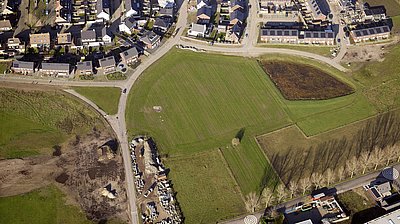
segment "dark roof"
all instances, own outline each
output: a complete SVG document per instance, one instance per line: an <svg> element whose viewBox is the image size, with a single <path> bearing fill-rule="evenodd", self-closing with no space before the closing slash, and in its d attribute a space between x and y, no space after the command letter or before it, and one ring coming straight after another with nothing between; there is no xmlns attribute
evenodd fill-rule
<svg viewBox="0 0 400 224"><path fill-rule="evenodd" d="M169 23L164 20L165 19L160 18L156 18L156 19L153 25L154 27L158 27L167 29L169 27Z"/></svg>
<svg viewBox="0 0 400 224"><path fill-rule="evenodd" d="M78 62L77 65L77 70L90 70L94 69L92 67L92 62L90 61L85 61L83 62Z"/></svg>
<svg viewBox="0 0 400 224"><path fill-rule="evenodd" d="M101 38L107 35L111 37L113 37L113 35L110 29L109 29L104 26L99 26L94 29L96 34L97 39L98 38Z"/></svg>
<svg viewBox="0 0 400 224"><path fill-rule="evenodd" d="M245 6L246 2L242 0L231 0L230 3L231 3L231 7L233 7L237 5L242 7L243 9Z"/></svg>
<svg viewBox="0 0 400 224"><path fill-rule="evenodd" d="M265 36L298 36L298 30L290 29L262 29L262 35Z"/></svg>
<svg viewBox="0 0 400 224"><path fill-rule="evenodd" d="M89 30L85 31L81 31L81 39L83 40L87 40L96 39L96 34L95 30Z"/></svg>
<svg viewBox="0 0 400 224"><path fill-rule="evenodd" d="M103 67L115 66L115 60L113 56L109 56L109 57L101 59L99 61L100 66Z"/></svg>
<svg viewBox="0 0 400 224"><path fill-rule="evenodd" d="M70 65L66 63L49 63L43 62L42 64L42 68L43 70L47 70L64 71L68 71L68 73L70 69Z"/></svg>
<svg viewBox="0 0 400 224"><path fill-rule="evenodd" d="M130 29L135 28L137 25L137 21L133 18L132 17L130 18L125 19L125 25Z"/></svg>
<svg viewBox="0 0 400 224"><path fill-rule="evenodd" d="M239 10L237 10L233 11L230 15L230 19L231 21L235 19L237 19L242 22L244 22L245 18L245 14Z"/></svg>
<svg viewBox="0 0 400 224"><path fill-rule="evenodd" d="M386 10L384 6L373 6L375 7L370 7L364 10L364 11L367 16L371 15L375 15L386 14Z"/></svg>
<svg viewBox="0 0 400 224"><path fill-rule="evenodd" d="M130 60L128 59L134 58L138 56L138 52L136 48L134 47L132 48L131 48L125 51L120 53L121 57L125 59L126 60Z"/></svg>
<svg viewBox="0 0 400 224"><path fill-rule="evenodd" d="M140 39L140 41L141 41L146 44L150 44L152 45L159 41L160 40L160 36L156 34L152 31L149 31L145 33Z"/></svg>
<svg viewBox="0 0 400 224"><path fill-rule="evenodd" d="M30 62L22 61L14 60L16 61L13 61L12 67L15 68L21 68L30 69L34 69L34 62Z"/></svg>
<svg viewBox="0 0 400 224"><path fill-rule="evenodd" d="M199 9L198 8L197 15L198 16L199 16L203 14L204 14L210 17L211 19L212 13L212 9L208 7L203 7Z"/></svg>
<svg viewBox="0 0 400 224"><path fill-rule="evenodd" d="M390 32L390 28L388 26L384 25L385 26L381 26L366 28L361 28L354 30L351 31L355 37L358 37L372 35L384 33L388 33Z"/></svg>
<svg viewBox="0 0 400 224"><path fill-rule="evenodd" d="M162 16L166 16L173 17L173 13L174 14L173 8L162 8L159 10L159 14Z"/></svg>

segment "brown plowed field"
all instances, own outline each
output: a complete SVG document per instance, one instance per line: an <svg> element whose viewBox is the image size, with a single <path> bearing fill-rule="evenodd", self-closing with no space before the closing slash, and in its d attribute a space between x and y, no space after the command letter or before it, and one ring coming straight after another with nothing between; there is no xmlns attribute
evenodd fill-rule
<svg viewBox="0 0 400 224"><path fill-rule="evenodd" d="M353 88L331 76L331 75L324 71L312 66L290 62L276 61L262 61L261 63L265 71L269 76L286 99L291 100L327 99L333 98L350 94L354 92Z"/></svg>

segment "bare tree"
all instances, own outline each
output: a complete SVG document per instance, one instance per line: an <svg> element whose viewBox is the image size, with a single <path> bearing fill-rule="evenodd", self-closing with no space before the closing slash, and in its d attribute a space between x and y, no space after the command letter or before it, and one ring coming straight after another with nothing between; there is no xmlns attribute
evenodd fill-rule
<svg viewBox="0 0 400 224"><path fill-rule="evenodd" d="M358 167L358 162L356 158L354 157L353 157L347 161L346 162L346 169L349 173L350 174L350 178L353 178L354 174L356 171Z"/></svg>
<svg viewBox="0 0 400 224"><path fill-rule="evenodd" d="M292 197L297 193L298 187L297 183L293 181L290 181L288 187L288 188L290 192L290 198L294 198Z"/></svg>
<svg viewBox="0 0 400 224"><path fill-rule="evenodd" d="M299 183L299 187L302 191L302 195L304 195L306 192L311 186L311 182L309 177L304 178L300 179Z"/></svg>
<svg viewBox="0 0 400 224"><path fill-rule="evenodd" d="M369 157L369 152L367 151L365 151L361 153L359 160L360 166L362 169L362 174L365 174L367 168L371 165L371 161Z"/></svg>
<svg viewBox="0 0 400 224"><path fill-rule="evenodd" d="M371 152L370 159L374 165L374 170L376 170L379 164L383 162L384 160L384 154L382 149L380 148L376 148Z"/></svg>
<svg viewBox="0 0 400 224"><path fill-rule="evenodd" d="M284 185L282 184L278 186L276 190L277 198L279 204L287 195L287 193Z"/></svg>
<svg viewBox="0 0 400 224"><path fill-rule="evenodd" d="M324 177L319 173L313 173L311 176L311 181L313 185L314 185L316 189L319 189L322 185L323 179Z"/></svg>
<svg viewBox="0 0 400 224"><path fill-rule="evenodd" d="M334 180L335 182L335 176L333 171L331 171L333 170L329 168L326 170L325 177L327 182L327 186L329 186Z"/></svg>
<svg viewBox="0 0 400 224"><path fill-rule="evenodd" d="M397 152L394 152L397 150L395 146L388 146L383 150L385 151L383 151L386 158L386 166L388 166L389 165L391 160L393 159L393 155Z"/></svg>
<svg viewBox="0 0 400 224"><path fill-rule="evenodd" d="M274 201L274 197L273 193L270 188L267 187L266 186L262 192L262 201L264 204L266 209L267 208L268 208L270 204Z"/></svg>
<svg viewBox="0 0 400 224"><path fill-rule="evenodd" d="M247 211L251 213L254 213L259 204L259 201L256 193L254 192L252 192L248 194L245 199L245 206Z"/></svg>
<svg viewBox="0 0 400 224"><path fill-rule="evenodd" d="M339 181L342 181L345 177L346 171L344 167L345 166L342 166L338 168L337 171L337 175L339 179Z"/></svg>
<svg viewBox="0 0 400 224"><path fill-rule="evenodd" d="M395 158L398 163L400 160L400 146L399 144L395 144L393 147L395 148L393 152L393 158Z"/></svg>

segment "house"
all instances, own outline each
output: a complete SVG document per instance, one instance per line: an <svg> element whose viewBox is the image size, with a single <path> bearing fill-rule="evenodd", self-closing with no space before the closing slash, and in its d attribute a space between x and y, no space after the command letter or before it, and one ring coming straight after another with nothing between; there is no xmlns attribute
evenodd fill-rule
<svg viewBox="0 0 400 224"><path fill-rule="evenodd" d="M271 43L290 43L294 44L298 43L299 35L299 31L296 29L283 29L267 28L265 29L261 29L261 33L260 38L262 42Z"/></svg>
<svg viewBox="0 0 400 224"><path fill-rule="evenodd" d="M202 9L200 8L206 7L210 8L211 6L211 4L209 0L197 0L197 4L196 6L197 10Z"/></svg>
<svg viewBox="0 0 400 224"><path fill-rule="evenodd" d="M11 24L9 20L0 20L0 32L8 31L12 30L12 28Z"/></svg>
<svg viewBox="0 0 400 224"><path fill-rule="evenodd" d="M16 61L13 61L11 69L14 73L17 73L27 75L33 74L35 71L34 62L30 62L22 61L14 60Z"/></svg>
<svg viewBox="0 0 400 224"><path fill-rule="evenodd" d="M260 4L260 13L275 14L286 14L286 12L291 10L292 5L293 7L293 2L290 0L259 0Z"/></svg>
<svg viewBox="0 0 400 224"><path fill-rule="evenodd" d="M161 8L159 11L159 16L166 17L168 17L173 18L174 16L174 9L172 8Z"/></svg>
<svg viewBox="0 0 400 224"><path fill-rule="evenodd" d="M197 23L202 24L209 24L212 16L212 8L208 7L203 7L199 9L198 8L197 15Z"/></svg>
<svg viewBox="0 0 400 224"><path fill-rule="evenodd" d="M140 39L140 41L145 44L145 48L148 49L153 49L157 47L160 43L161 41L161 37L153 32L151 31L147 31Z"/></svg>
<svg viewBox="0 0 400 224"><path fill-rule="evenodd" d="M10 49L17 50L21 52L25 51L24 50L24 44L18 39L20 38L9 38L7 41L7 48Z"/></svg>
<svg viewBox="0 0 400 224"><path fill-rule="evenodd" d="M110 57L104 58L99 60L100 69L104 71L103 72L104 74L108 74L112 73L116 71L116 67L115 58L112 56L108 56Z"/></svg>
<svg viewBox="0 0 400 224"><path fill-rule="evenodd" d="M239 42L241 35L242 29L241 25L238 24L240 23L236 23L231 29L229 29L225 37L225 40L229 41L233 43L239 43Z"/></svg>
<svg viewBox="0 0 400 224"><path fill-rule="evenodd" d="M244 0L230 0L230 11L243 10L245 9L246 3Z"/></svg>
<svg viewBox="0 0 400 224"><path fill-rule="evenodd" d="M31 34L29 35L30 41L30 46L33 47L50 47L51 42L50 41L50 34L48 33L40 33L38 34Z"/></svg>
<svg viewBox="0 0 400 224"><path fill-rule="evenodd" d="M96 42L96 34L95 30L88 30L86 31L81 31L81 41L83 45L97 45L92 43Z"/></svg>
<svg viewBox="0 0 400 224"><path fill-rule="evenodd" d="M232 25L232 26L240 22L242 24L245 20L245 15L242 11L238 10L236 10L230 13L230 25Z"/></svg>
<svg viewBox="0 0 400 224"><path fill-rule="evenodd" d="M364 10L365 17L363 18L368 21L371 21L378 22L386 19L386 10L384 6L378 6L370 7L367 3Z"/></svg>
<svg viewBox="0 0 400 224"><path fill-rule="evenodd" d="M192 23L191 27L188 32L189 37L190 36L197 37L204 37L206 30L206 25L202 24L198 24Z"/></svg>
<svg viewBox="0 0 400 224"><path fill-rule="evenodd" d="M136 48L134 47L120 53L121 58L123 62L127 64L131 64L137 62L138 60L139 54Z"/></svg>
<svg viewBox="0 0 400 224"><path fill-rule="evenodd" d="M124 32L130 35L131 35L134 30L138 28L138 22L133 18L126 18L124 21L123 20L119 26L119 30L120 32Z"/></svg>
<svg viewBox="0 0 400 224"><path fill-rule="evenodd" d="M369 41L376 40L380 40L389 38L390 34L390 30L389 26L385 25L381 26L367 28L363 28L355 29L350 31L350 36L356 44L357 43Z"/></svg>
<svg viewBox="0 0 400 224"><path fill-rule="evenodd" d="M133 0L125 0L125 16L128 18L133 17L135 18L140 17L140 3Z"/></svg>
<svg viewBox="0 0 400 224"><path fill-rule="evenodd" d="M161 17L159 17L155 19L155 21L153 25L153 30L163 33L165 33L168 29L170 24L168 20Z"/></svg>
<svg viewBox="0 0 400 224"><path fill-rule="evenodd" d="M335 41L335 34L334 32L330 30L320 31L307 31L309 30L301 32L300 33L300 37L299 39L300 43L307 44L313 44L330 45L334 45Z"/></svg>
<svg viewBox="0 0 400 224"><path fill-rule="evenodd" d="M51 76L67 78L69 78L71 74L71 68L70 64L66 63L48 63L44 62L41 65L41 67L40 71L45 74Z"/></svg>
<svg viewBox="0 0 400 224"><path fill-rule="evenodd" d="M398 209L386 214L381 216L365 223L366 224L393 224L398 223L398 222L400 215L400 209Z"/></svg>
<svg viewBox="0 0 400 224"><path fill-rule="evenodd" d="M97 0L96 3L96 8L97 16L96 14L97 20L95 21L100 22L109 21L110 19L110 10L108 6L108 0ZM103 2L104 1L106 2Z"/></svg>
<svg viewBox="0 0 400 224"><path fill-rule="evenodd" d="M93 69L92 62L90 61L85 61L83 62L79 62L77 63L77 67L75 73L75 74L79 76L82 75L92 75L93 73Z"/></svg>
<svg viewBox="0 0 400 224"><path fill-rule="evenodd" d="M103 43L104 44L108 44L112 43L113 38L114 36L111 31L111 30L104 26L99 26L101 27L96 27L95 31L96 35L96 39L99 44Z"/></svg>
<svg viewBox="0 0 400 224"><path fill-rule="evenodd" d="M307 10L306 9L306 14L310 15L312 18L312 20L318 20L322 21L327 19L327 17L330 12L330 8L328 2L325 0L307 0L305 3Z"/></svg>
<svg viewBox="0 0 400 224"><path fill-rule="evenodd" d="M57 35L57 45L68 45L72 44L72 37L71 33L60 33L58 34Z"/></svg>

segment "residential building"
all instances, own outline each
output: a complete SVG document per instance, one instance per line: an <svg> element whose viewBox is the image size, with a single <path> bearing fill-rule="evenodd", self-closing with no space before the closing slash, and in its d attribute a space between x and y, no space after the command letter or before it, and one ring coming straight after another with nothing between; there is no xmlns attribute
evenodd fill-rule
<svg viewBox="0 0 400 224"><path fill-rule="evenodd" d="M140 17L140 5L139 1L129 0L125 0L125 17L128 18L132 17L135 18Z"/></svg>
<svg viewBox="0 0 400 224"><path fill-rule="evenodd" d="M154 31L147 31L140 39L140 41L145 44L145 48L148 49L153 49L157 47L160 43L161 41L161 37L153 32Z"/></svg>
<svg viewBox="0 0 400 224"><path fill-rule="evenodd" d="M330 12L330 8L328 2L325 0L310 0L302 1L296 0L295 2L297 3L298 7L299 8L303 19L305 23L310 24L319 24L323 21L326 21Z"/></svg>
<svg viewBox="0 0 400 224"><path fill-rule="evenodd" d="M92 45L92 43L96 42L96 34L95 30L88 30L86 31L81 31L81 39L82 45Z"/></svg>
<svg viewBox="0 0 400 224"><path fill-rule="evenodd" d="M365 20L369 21L378 22L384 20L386 20L386 10L384 6L378 6L370 7L367 3L364 10L365 16Z"/></svg>
<svg viewBox="0 0 400 224"><path fill-rule="evenodd" d="M13 61L11 69L14 73L17 73L27 75L33 74L35 71L35 69L34 62L30 62L22 61L14 60L16 61Z"/></svg>
<svg viewBox="0 0 400 224"><path fill-rule="evenodd" d="M48 63L44 62L41 64L41 68L40 71L44 74L51 76L59 77L68 78L71 76L71 68L70 64L66 63Z"/></svg>
<svg viewBox="0 0 400 224"><path fill-rule="evenodd" d="M260 38L262 42L271 43L287 43L294 44L298 43L299 37L299 31L296 29L261 29L261 33Z"/></svg>
<svg viewBox="0 0 400 224"><path fill-rule="evenodd" d="M96 39L99 45L102 44L111 44L114 36L109 28L108 28L104 26L99 26L101 27L96 27L95 31L96 35Z"/></svg>
<svg viewBox="0 0 400 224"><path fill-rule="evenodd" d="M231 29L230 28L226 34L225 39L225 40L234 43L239 43L240 37L241 37L242 29L241 25L238 23L236 23Z"/></svg>
<svg viewBox="0 0 400 224"><path fill-rule="evenodd" d="M204 37L206 30L206 25L202 24L198 24L192 23L191 27L188 32L189 37L190 36L197 37Z"/></svg>
<svg viewBox="0 0 400 224"><path fill-rule="evenodd" d="M283 14L287 12L287 9L291 9L292 5L293 7L293 2L290 0L259 0L260 9L260 13L275 14L283 13L281 14Z"/></svg>
<svg viewBox="0 0 400 224"><path fill-rule="evenodd" d="M313 31L308 30L304 31L301 31L300 34L299 43L304 44L311 44L330 45L334 45L335 41L335 34L334 32L330 30L320 31Z"/></svg>
<svg viewBox="0 0 400 224"><path fill-rule="evenodd" d="M357 43L369 41L380 40L389 38L390 34L390 30L389 26L385 25L381 26L366 28L361 28L355 29L350 32L350 36L356 44Z"/></svg>
<svg viewBox="0 0 400 224"><path fill-rule="evenodd" d="M230 0L230 11L243 10L245 9L246 5L246 1L244 0Z"/></svg>
<svg viewBox="0 0 400 224"><path fill-rule="evenodd" d="M121 58L122 62L126 63L127 64L131 64L137 62L139 57L139 54L136 48L134 47L120 53Z"/></svg>
<svg viewBox="0 0 400 224"><path fill-rule="evenodd" d="M153 30L158 31L156 32L165 33L168 29L170 25L169 20L170 19L159 17L157 18L156 18L154 23L153 26Z"/></svg>
<svg viewBox="0 0 400 224"><path fill-rule="evenodd" d="M132 17L131 18L127 18L123 21L122 22L119 26L119 31L122 32L127 33L125 34L131 35L134 30L138 28L138 24L136 20Z"/></svg>
<svg viewBox="0 0 400 224"><path fill-rule="evenodd" d="M241 11L239 10L235 10L230 13L230 25L232 26L238 23L242 24L245 20L245 14Z"/></svg>
<svg viewBox="0 0 400 224"><path fill-rule="evenodd" d="M79 76L80 75L92 75L93 73L93 69L92 62L90 61L85 61L83 62L79 62L77 63L77 67L75 73L75 74Z"/></svg>
<svg viewBox="0 0 400 224"><path fill-rule="evenodd" d="M102 70L104 74L108 74L112 73L116 71L116 67L115 60L113 56L108 56L110 57L104 58L99 60L100 68Z"/></svg>
<svg viewBox="0 0 400 224"><path fill-rule="evenodd" d="M159 16L168 17L173 18L174 16L174 8L161 8L158 13L159 13Z"/></svg>
<svg viewBox="0 0 400 224"><path fill-rule="evenodd" d="M102 22L109 21L110 19L110 5L109 0L97 0L96 5L96 12L97 22Z"/></svg>
<svg viewBox="0 0 400 224"><path fill-rule="evenodd" d="M29 35L30 41L30 46L33 47L50 47L51 42L50 39L50 34L48 33L40 33L38 34L31 34Z"/></svg>
<svg viewBox="0 0 400 224"><path fill-rule="evenodd" d="M24 50L24 46L25 47L23 43L22 44L19 38L9 38L7 41L7 47L8 49L17 50L21 52L25 51Z"/></svg>
<svg viewBox="0 0 400 224"><path fill-rule="evenodd" d="M366 224L396 224L400 223L399 221L400 217L400 208L389 213L372 220L365 223Z"/></svg>
<svg viewBox="0 0 400 224"><path fill-rule="evenodd" d="M72 37L71 33L60 33L58 34L57 35L57 45L71 45L72 43Z"/></svg>
<svg viewBox="0 0 400 224"><path fill-rule="evenodd" d="M200 24L209 24L213 13L212 10L212 8L208 7L204 6L206 7L201 7L197 12L197 23Z"/></svg>
<svg viewBox="0 0 400 224"><path fill-rule="evenodd" d="M12 28L11 24L9 20L0 20L0 32L8 31L12 30Z"/></svg>

